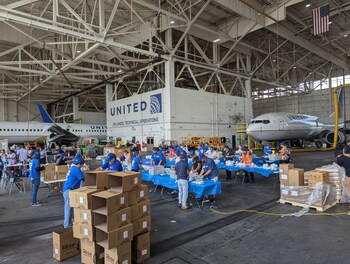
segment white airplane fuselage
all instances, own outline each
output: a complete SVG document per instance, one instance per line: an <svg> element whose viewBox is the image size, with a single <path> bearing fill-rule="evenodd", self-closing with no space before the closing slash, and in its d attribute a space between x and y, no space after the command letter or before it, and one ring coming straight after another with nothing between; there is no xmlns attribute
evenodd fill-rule
<svg viewBox="0 0 350 264"><path fill-rule="evenodd" d="M253 119L247 128L246 133L253 138L260 141L271 141L301 139L312 139L316 137L320 134L326 131L334 131L334 125L333 118L328 117L324 118L320 118L315 116L301 114L287 113L269 113L261 115ZM339 127L343 126L342 123Z"/></svg>
<svg viewBox="0 0 350 264"><path fill-rule="evenodd" d="M50 135L50 133L47 129L55 124L49 123L37 122L0 122L0 139L8 139L9 144L20 143L28 141L33 141L41 137L46 137ZM105 125L76 124L76 123L55 123L57 125L75 135L82 138L91 137L96 138L100 140L105 140L107 136L107 126Z"/></svg>

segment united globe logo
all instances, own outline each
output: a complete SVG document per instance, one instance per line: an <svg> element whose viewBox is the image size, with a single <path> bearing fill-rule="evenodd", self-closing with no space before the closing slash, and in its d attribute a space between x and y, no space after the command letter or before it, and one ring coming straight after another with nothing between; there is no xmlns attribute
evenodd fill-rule
<svg viewBox="0 0 350 264"><path fill-rule="evenodd" d="M150 98L150 113L153 114L161 113L162 111L162 96L160 92L159 94L151 95Z"/></svg>

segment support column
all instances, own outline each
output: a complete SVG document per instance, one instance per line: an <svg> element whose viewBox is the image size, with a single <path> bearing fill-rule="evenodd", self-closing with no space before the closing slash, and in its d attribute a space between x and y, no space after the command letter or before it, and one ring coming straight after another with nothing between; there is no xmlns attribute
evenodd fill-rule
<svg viewBox="0 0 350 264"><path fill-rule="evenodd" d="M172 130L171 117L173 112L175 108L174 102L176 101L175 86L175 65L174 63L171 59L170 61L166 61L164 65L165 73L165 87L163 90L163 115L164 119L163 134L163 138L169 140L173 139Z"/></svg>
<svg viewBox="0 0 350 264"><path fill-rule="evenodd" d="M75 119L79 118L79 98L75 96L72 98L73 106L73 110L72 108L73 115L73 119Z"/></svg>
<svg viewBox="0 0 350 264"><path fill-rule="evenodd" d="M6 121L5 116L6 118L5 105L5 99L0 99L0 122L2 122ZM4 94L3 96L3 93L0 93L0 97L3 98Z"/></svg>
<svg viewBox="0 0 350 264"><path fill-rule="evenodd" d="M252 97L252 89L251 85L252 83L251 79L247 79L246 81L245 79L245 85L246 97L248 100L248 104L246 116L247 116L248 120L245 121L250 121L251 118L253 118L253 114Z"/></svg>
<svg viewBox="0 0 350 264"><path fill-rule="evenodd" d="M106 87L106 104L107 104L112 101L113 101L113 84L107 84Z"/></svg>

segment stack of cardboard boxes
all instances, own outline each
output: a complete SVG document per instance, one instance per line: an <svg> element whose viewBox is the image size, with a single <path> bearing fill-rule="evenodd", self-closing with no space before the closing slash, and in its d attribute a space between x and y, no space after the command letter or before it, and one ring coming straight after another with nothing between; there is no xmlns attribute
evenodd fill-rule
<svg viewBox="0 0 350 264"><path fill-rule="evenodd" d="M132 260L138 263L147 259L150 257L150 230L151 226L150 205L147 186L141 184L141 174L136 172L94 172L85 173L85 187L70 191L70 204L74 209L74 213L73 234L74 238L80 239L81 251L81 259L82 263L101 263L104 256L104 263L109 264L121 263L124 264L131 264Z"/></svg>
<svg viewBox="0 0 350 264"><path fill-rule="evenodd" d="M280 174L281 202L287 202L296 203L308 205L310 196L315 192L314 188L317 183L322 182L326 184L329 184L328 172L312 171L308 171L308 185L305 185L304 173L304 169L294 168L294 164L280 164ZM325 198L327 198L326 204L331 204L335 203L336 191L332 185L330 188L330 194L328 197L324 197L324 193L320 189L318 194L314 193L318 198L314 201L312 205L317 206L323 206Z"/></svg>
<svg viewBox="0 0 350 264"><path fill-rule="evenodd" d="M41 171L41 180L44 181L51 181L63 179L66 179L67 171L68 173L69 167L66 165L57 165L53 163L47 165L43 165L41 166L45 166L45 170Z"/></svg>

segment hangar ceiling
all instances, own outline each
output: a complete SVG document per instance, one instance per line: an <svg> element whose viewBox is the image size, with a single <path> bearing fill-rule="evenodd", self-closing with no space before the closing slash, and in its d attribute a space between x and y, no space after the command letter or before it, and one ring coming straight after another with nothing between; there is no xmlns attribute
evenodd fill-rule
<svg viewBox="0 0 350 264"><path fill-rule="evenodd" d="M40 102L58 106L71 96L76 95L86 110L105 111L105 83L115 83L117 99L164 86L164 61L171 60L175 62L175 86L241 96L246 96L245 81L250 80L254 94L267 91L281 95L303 92L309 93L313 90L312 82L343 74L343 70L347 71L350 48L350 2L343 0L324 1L320 0L304 1L297 0L131 0L2 0L0 6L0 97L19 102ZM313 37L311 10L330 2L330 31Z"/></svg>

